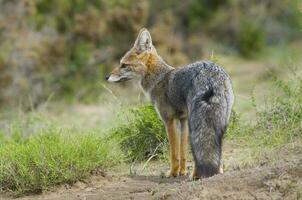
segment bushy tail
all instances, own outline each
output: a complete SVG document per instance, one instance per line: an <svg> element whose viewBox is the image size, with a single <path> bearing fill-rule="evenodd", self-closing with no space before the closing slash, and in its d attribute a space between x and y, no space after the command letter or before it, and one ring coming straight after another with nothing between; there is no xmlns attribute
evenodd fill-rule
<svg viewBox="0 0 302 200"><path fill-rule="evenodd" d="M195 178L204 177L209 177L219 173L220 164L221 156L222 142L223 134L225 133L228 121L229 110L228 107L227 102L223 96L215 96L214 91L209 91L203 94L195 96L189 103L188 107L189 113L189 123L191 142L192 149L193 155L195 162Z"/></svg>

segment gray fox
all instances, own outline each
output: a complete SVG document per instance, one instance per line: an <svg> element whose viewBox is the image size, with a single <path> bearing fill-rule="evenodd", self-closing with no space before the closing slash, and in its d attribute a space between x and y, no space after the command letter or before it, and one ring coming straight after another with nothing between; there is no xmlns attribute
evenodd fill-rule
<svg viewBox="0 0 302 200"><path fill-rule="evenodd" d="M120 61L120 65L111 72L106 78L109 82L119 82L129 80L134 78L138 78L145 93L149 96L159 115L165 125L170 146L170 169L168 176L186 175L186 155L188 139L188 132L190 132L190 138L193 156L195 163L192 175L194 179L213 176L221 171L221 162L222 140L223 136L226 131L234 101L234 96L231 81L229 76L220 66L209 61L204 61L196 62L180 68L174 68L169 65L158 55L156 50L152 43L151 36L147 29L143 28L140 32L133 46L124 56ZM179 119L181 130L181 134L176 133L176 123Z"/></svg>

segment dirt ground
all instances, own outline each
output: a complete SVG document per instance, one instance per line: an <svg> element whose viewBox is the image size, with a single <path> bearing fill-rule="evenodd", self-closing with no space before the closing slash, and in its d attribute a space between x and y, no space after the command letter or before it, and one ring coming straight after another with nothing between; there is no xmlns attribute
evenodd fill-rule
<svg viewBox="0 0 302 200"><path fill-rule="evenodd" d="M227 143L225 148L224 163L226 171L222 174L198 181L190 181L189 177L165 178L160 175L168 167L166 163L161 163L157 162L149 164L148 169L140 172L139 170L132 175L124 171L119 173L108 172L104 174L94 176L85 182L78 182L72 186L66 185L59 186L52 189L41 194L25 196L16 198L20 200L129 200L142 200L147 199L170 200L186 200L203 199L207 200L226 199L243 199L247 200L251 199L295 200L302 199L302 144L289 145L273 152L262 159L253 165L240 167L236 161L239 150L234 144ZM0 197L1 200L8 199L16 199L9 194L5 194ZM189 161L189 169L193 163ZM276 159L272 159L274 154Z"/></svg>

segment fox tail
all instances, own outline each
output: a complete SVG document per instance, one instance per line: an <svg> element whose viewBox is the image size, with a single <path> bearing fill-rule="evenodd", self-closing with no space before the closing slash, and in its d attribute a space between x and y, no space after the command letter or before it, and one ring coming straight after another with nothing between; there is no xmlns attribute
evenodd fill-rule
<svg viewBox="0 0 302 200"><path fill-rule="evenodd" d="M215 94L214 89L210 89L202 94L195 93L194 97L190 101L188 105L189 117L189 121L190 137L193 155L195 162L195 178L205 177L209 177L219 173L220 164L222 147L222 139L227 127L230 109L228 105L227 99L223 95Z"/></svg>

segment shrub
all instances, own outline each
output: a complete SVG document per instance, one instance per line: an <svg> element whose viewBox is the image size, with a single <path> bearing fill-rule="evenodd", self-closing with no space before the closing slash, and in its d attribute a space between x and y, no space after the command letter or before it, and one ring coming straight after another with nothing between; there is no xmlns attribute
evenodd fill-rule
<svg viewBox="0 0 302 200"><path fill-rule="evenodd" d="M238 32L237 41L240 53L244 56L251 56L260 51L263 47L265 43L265 37L264 30L261 25L260 23L257 23L251 20L242 20L241 24L240 22L240 27Z"/></svg>
<svg viewBox="0 0 302 200"><path fill-rule="evenodd" d="M22 136L11 138L0 137L0 176L0 190L11 190L20 194L25 193L40 192L50 186L63 183L67 183L71 184L88 176L94 171L107 168L117 164L123 160L123 156L118 147L113 141L107 141L102 137L92 132L84 135L75 133L75 130L69 129L61 129L51 126L41 130L37 135L31 135L26 139Z"/></svg>
<svg viewBox="0 0 302 200"><path fill-rule="evenodd" d="M249 147L254 147L258 150L263 150L263 148L272 148L281 146L288 143L293 142L297 139L302 139L302 123L301 125L302 117L302 111L301 107L302 103L302 78L297 75L296 74L292 80L282 81L274 75L272 75L274 88L278 91L278 95L272 94L268 99L268 103L264 108L260 108L255 105L256 113L256 118L255 123L244 123L239 116L233 113L228 131L227 138L245 141Z"/></svg>
<svg viewBox="0 0 302 200"><path fill-rule="evenodd" d="M277 19L281 22L284 27L288 27L290 29L289 34L292 38L289 39L293 39L294 38L299 39L300 37L300 35L302 27L302 5L300 0L290 0L292 1L287 1L283 2L283 5L281 4L283 12L278 13ZM286 7L286 9L284 9L284 8L284 3Z"/></svg>
<svg viewBox="0 0 302 200"><path fill-rule="evenodd" d="M186 15L188 19L190 27L192 28L196 28L204 24L211 16L216 14L216 12L215 12L220 6L228 4L228 1L222 0L211 0L213 1L207 0L193 0L190 4L189 9L187 9Z"/></svg>
<svg viewBox="0 0 302 200"><path fill-rule="evenodd" d="M301 120L302 122L302 111L301 107L302 103L302 78L297 75L296 74L292 80L284 81L280 80L273 74L273 84L277 91L278 91L279 95L270 98L271 103L263 110L257 113L257 123L256 128L263 130L263 132L269 136L273 135L275 138L269 137L269 141L267 141L267 144L274 144L275 142L270 139L280 140L284 140L286 142L293 142L295 137L301 137L302 127Z"/></svg>
<svg viewBox="0 0 302 200"><path fill-rule="evenodd" d="M130 109L130 116L126 120L126 121L119 126L113 129L110 136L115 138L119 143L122 149L130 160L143 160L155 154L161 154L165 151L165 147L167 143L167 137L165 131L164 125L158 117L156 111L152 105L146 105Z"/></svg>

